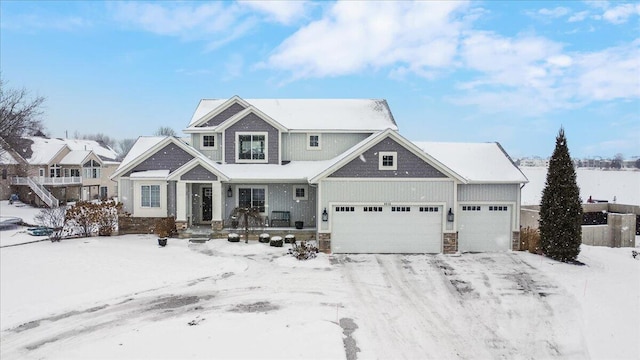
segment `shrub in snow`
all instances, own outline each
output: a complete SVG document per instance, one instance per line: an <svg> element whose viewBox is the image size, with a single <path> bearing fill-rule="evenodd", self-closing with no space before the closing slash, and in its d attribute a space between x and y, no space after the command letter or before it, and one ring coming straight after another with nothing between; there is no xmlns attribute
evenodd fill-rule
<svg viewBox="0 0 640 360"><path fill-rule="evenodd" d="M65 224L65 217L66 209L63 207L59 207L55 208L47 208L40 211L34 218L40 225L53 229L48 238L53 242L60 241L63 235L64 228Z"/></svg>
<svg viewBox="0 0 640 360"><path fill-rule="evenodd" d="M581 237L581 229L583 214L576 178L575 170L569 152L563 128L561 128L556 139L556 145L550 161L544 190L542 195L540 213L540 230L541 250L547 256L556 260L566 262L575 261L580 251Z"/></svg>
<svg viewBox="0 0 640 360"><path fill-rule="evenodd" d="M87 237L91 236L94 232L98 230L98 222L100 214L98 209L99 205L91 202L83 201L79 201L66 210L65 219L69 227L72 234L79 234L80 236Z"/></svg>
<svg viewBox="0 0 640 360"><path fill-rule="evenodd" d="M289 234L285 236L285 240L284 242L288 244L295 244L296 241L295 236L296 235L290 234Z"/></svg>
<svg viewBox="0 0 640 360"><path fill-rule="evenodd" d="M270 243L269 241L270 246L277 247L283 247L283 241L282 237L278 236L273 236L275 237L271 238Z"/></svg>
<svg viewBox="0 0 640 360"><path fill-rule="evenodd" d="M175 223L175 217L167 217L165 218L161 218L156 221L154 229L154 233L160 238L166 238L173 234L176 230Z"/></svg>
<svg viewBox="0 0 640 360"><path fill-rule="evenodd" d="M520 235L521 241L521 250L525 250L531 253L536 254L541 254L540 245L540 234L538 229L533 229L529 227L521 229Z"/></svg>
<svg viewBox="0 0 640 360"><path fill-rule="evenodd" d="M240 236L236 233L232 233L228 234L228 241L231 242L239 242L240 240Z"/></svg>
<svg viewBox="0 0 640 360"><path fill-rule="evenodd" d="M301 240L300 244L292 243L292 247L287 252L296 258L296 259L301 260L306 260L311 259L316 257L319 251L317 247L316 247L311 244Z"/></svg>
<svg viewBox="0 0 640 360"><path fill-rule="evenodd" d="M270 241L270 235L266 233L263 233L259 235L259 242L262 243L269 243Z"/></svg>
<svg viewBox="0 0 640 360"><path fill-rule="evenodd" d="M117 229L118 223L118 213L122 207L122 203L118 203L117 205L115 201L104 201L95 209L99 212L98 217L98 232L99 236L111 236L113 232Z"/></svg>

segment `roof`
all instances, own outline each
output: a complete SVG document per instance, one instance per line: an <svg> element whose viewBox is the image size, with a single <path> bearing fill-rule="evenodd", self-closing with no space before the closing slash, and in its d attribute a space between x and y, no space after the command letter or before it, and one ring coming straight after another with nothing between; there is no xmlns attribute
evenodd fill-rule
<svg viewBox="0 0 640 360"><path fill-rule="evenodd" d="M134 161L148 150L159 143L167 137L161 136L140 136L133 145L124 158L121 162L119 168L120 169L127 167L130 163Z"/></svg>
<svg viewBox="0 0 640 360"><path fill-rule="evenodd" d="M468 183L527 183L528 179L511 160L498 143L456 143L434 142L413 142L421 149L467 180Z"/></svg>
<svg viewBox="0 0 640 360"><path fill-rule="evenodd" d="M72 151L92 151L102 159L116 160L117 156L116 152L110 148L104 147L97 142L92 140L65 139L51 138L47 138L34 136L25 138L32 141L31 148L32 152L31 157L26 159L31 165L42 164L49 164L58 153L67 146ZM67 159L64 164L79 164L82 159L77 162L71 162ZM79 156L80 152L72 156Z"/></svg>
<svg viewBox="0 0 640 360"><path fill-rule="evenodd" d="M60 162L61 165L72 165L81 164L87 157L91 152L91 151L80 150L76 150L68 153Z"/></svg>
<svg viewBox="0 0 640 360"><path fill-rule="evenodd" d="M386 101L382 99L242 99L290 130L298 130L377 131L389 128L397 130L397 126ZM225 103L229 99L202 99L196 109L190 122L189 127L193 126L203 117Z"/></svg>
<svg viewBox="0 0 640 360"><path fill-rule="evenodd" d="M7 165L12 165L19 164L19 163L12 154L8 151L1 149L0 150L0 164Z"/></svg>
<svg viewBox="0 0 640 360"><path fill-rule="evenodd" d="M236 182L241 181L306 181L319 172L325 169L330 163L330 161L293 161L285 165L271 164L217 164L217 168L225 174L230 179Z"/></svg>

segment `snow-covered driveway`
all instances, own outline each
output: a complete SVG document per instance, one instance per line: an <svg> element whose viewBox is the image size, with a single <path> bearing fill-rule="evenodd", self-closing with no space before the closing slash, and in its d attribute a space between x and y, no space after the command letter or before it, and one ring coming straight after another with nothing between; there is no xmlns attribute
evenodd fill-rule
<svg viewBox="0 0 640 360"><path fill-rule="evenodd" d="M358 327L354 334L363 358L403 358L407 359L428 358L548 358L553 357L572 358L587 358L574 303L547 278L525 262L515 253L498 254L468 254L458 257L439 255L339 255L333 257L336 267L341 268L349 295L349 307L354 312L353 319ZM566 333L565 329L573 329L578 331Z"/></svg>

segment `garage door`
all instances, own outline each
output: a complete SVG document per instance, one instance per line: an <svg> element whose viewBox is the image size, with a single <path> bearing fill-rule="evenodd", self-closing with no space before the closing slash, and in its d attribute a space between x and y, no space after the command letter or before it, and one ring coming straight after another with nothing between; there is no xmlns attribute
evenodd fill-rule
<svg viewBox="0 0 640 360"><path fill-rule="evenodd" d="M458 217L458 235L459 251L464 252L479 252L506 251L511 248L511 220L512 206L504 205L467 205L463 204L459 206Z"/></svg>
<svg viewBox="0 0 640 360"><path fill-rule="evenodd" d="M333 253L441 253L443 207L426 205L422 206L388 206L353 204L353 205L332 206L332 226L331 245Z"/></svg>

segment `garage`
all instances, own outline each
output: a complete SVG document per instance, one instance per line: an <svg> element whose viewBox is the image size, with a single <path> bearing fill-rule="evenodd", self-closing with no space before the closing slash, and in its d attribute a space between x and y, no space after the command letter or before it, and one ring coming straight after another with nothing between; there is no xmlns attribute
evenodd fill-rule
<svg viewBox="0 0 640 360"><path fill-rule="evenodd" d="M335 253L440 253L442 249L442 233L443 211L442 206L430 205L390 205L350 204L346 205L332 206L331 215L332 221L331 250Z"/></svg>
<svg viewBox="0 0 640 360"><path fill-rule="evenodd" d="M512 206L501 204L460 204L458 211L458 243L460 252L485 252L506 251L511 248L511 222Z"/></svg>

